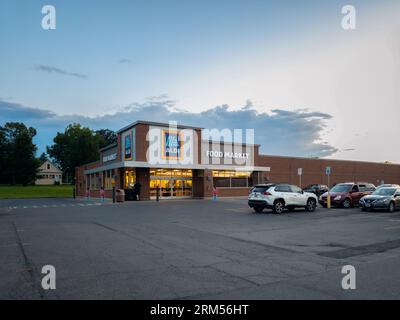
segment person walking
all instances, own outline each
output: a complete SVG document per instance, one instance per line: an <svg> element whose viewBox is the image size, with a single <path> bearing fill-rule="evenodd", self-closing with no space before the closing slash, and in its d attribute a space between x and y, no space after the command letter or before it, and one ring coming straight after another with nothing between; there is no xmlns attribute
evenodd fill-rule
<svg viewBox="0 0 400 320"><path fill-rule="evenodd" d="M138 182L137 181L134 185L133 190L134 188L134 200L139 201L140 201L140 198L141 184Z"/></svg>
<svg viewBox="0 0 400 320"><path fill-rule="evenodd" d="M213 200L217 200L218 198L218 191L216 187L214 185L213 188Z"/></svg>
<svg viewBox="0 0 400 320"><path fill-rule="evenodd" d="M100 197L102 202L104 202L105 198L105 192L104 187L101 187L100 190Z"/></svg>

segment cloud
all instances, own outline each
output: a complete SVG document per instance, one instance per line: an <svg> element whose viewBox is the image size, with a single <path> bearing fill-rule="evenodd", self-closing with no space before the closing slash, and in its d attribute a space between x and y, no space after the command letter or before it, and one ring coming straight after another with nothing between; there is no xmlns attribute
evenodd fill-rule
<svg viewBox="0 0 400 320"><path fill-rule="evenodd" d="M123 58L119 60L118 63L123 64L129 64L133 62L131 60L126 58Z"/></svg>
<svg viewBox="0 0 400 320"><path fill-rule="evenodd" d="M222 129L226 128L233 129L254 129L255 143L261 144L261 153L276 155L324 157L329 156L338 151L335 147L322 140L322 134L326 128L326 121L332 118L328 113L312 112L305 109L291 111L279 109L273 109L270 113L257 111L249 101L244 107L234 110L227 105L217 106L199 113L174 109L175 102L165 95L150 98L141 103L132 103L114 114L89 117L78 115L60 115L43 109L33 108L10 102L0 101L0 125L7 121L22 121L38 130L38 138L39 150L44 150L45 145L50 145L57 131L63 131L66 125L76 122L94 129L106 128L117 130L137 120L148 120L158 122L176 121L180 124L196 126L208 129Z"/></svg>
<svg viewBox="0 0 400 320"><path fill-rule="evenodd" d="M27 107L16 103L0 100L0 118L1 122L12 121L23 121L36 120L46 118L51 118L56 117L56 114L50 111L37 108Z"/></svg>
<svg viewBox="0 0 400 320"><path fill-rule="evenodd" d="M347 149L343 149L340 151L346 152L353 151L357 150L354 148L345 148Z"/></svg>
<svg viewBox="0 0 400 320"><path fill-rule="evenodd" d="M35 68L35 70L49 73L55 73L68 76L72 76L77 78L84 79L88 78L88 76L84 74L80 73L70 72L64 70L56 67L45 65L36 65Z"/></svg>

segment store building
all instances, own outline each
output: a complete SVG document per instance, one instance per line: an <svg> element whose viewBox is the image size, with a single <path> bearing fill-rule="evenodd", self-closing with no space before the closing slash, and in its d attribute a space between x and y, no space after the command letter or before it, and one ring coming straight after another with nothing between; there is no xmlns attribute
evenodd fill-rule
<svg viewBox="0 0 400 320"><path fill-rule="evenodd" d="M105 188L106 196L111 197L113 185L118 189L129 189L137 182L141 184L141 198L145 200L154 199L158 187L162 199L181 198L200 198L211 197L215 186L220 196L242 196L247 195L250 187L256 183L277 182L285 182L300 185L299 167L302 173L301 182L302 186L314 183L328 184L324 169L329 165L333 171L330 178L331 184L348 181L364 181L376 184L385 183L400 183L400 165L379 163L271 156L259 154L259 145L252 143L232 143L228 131L212 132L196 127L142 121L138 121L117 131L117 142L100 150L100 160L76 168L76 193L82 197L88 189L92 197L98 197L100 188ZM236 137L236 133L232 133L232 137Z"/></svg>

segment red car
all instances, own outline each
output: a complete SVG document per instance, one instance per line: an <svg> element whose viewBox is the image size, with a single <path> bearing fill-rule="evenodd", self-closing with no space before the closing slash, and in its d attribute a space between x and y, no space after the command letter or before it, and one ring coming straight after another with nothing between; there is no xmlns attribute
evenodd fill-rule
<svg viewBox="0 0 400 320"><path fill-rule="evenodd" d="M353 206L358 205L359 201L363 196L371 194L376 189L374 185L369 183L341 183L336 185L330 190L331 202L331 206L341 207L345 208L349 208ZM327 207L327 201L328 191L319 197L319 202L323 207Z"/></svg>

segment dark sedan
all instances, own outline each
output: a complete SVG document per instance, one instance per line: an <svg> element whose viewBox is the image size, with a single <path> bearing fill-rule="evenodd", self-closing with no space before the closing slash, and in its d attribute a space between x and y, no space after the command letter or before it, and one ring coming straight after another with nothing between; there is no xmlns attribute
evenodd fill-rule
<svg viewBox="0 0 400 320"><path fill-rule="evenodd" d="M329 190L327 186L325 185L317 184L313 184L304 188L303 191L306 192L313 193L319 197L323 194L327 192Z"/></svg>
<svg viewBox="0 0 400 320"><path fill-rule="evenodd" d="M363 211L370 210L386 210L393 213L396 209L400 209L400 188L392 188L384 187L378 189L370 195L365 196L359 200L359 204Z"/></svg>

